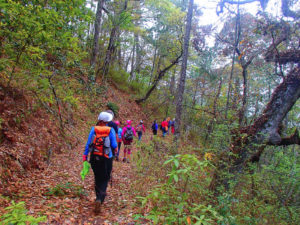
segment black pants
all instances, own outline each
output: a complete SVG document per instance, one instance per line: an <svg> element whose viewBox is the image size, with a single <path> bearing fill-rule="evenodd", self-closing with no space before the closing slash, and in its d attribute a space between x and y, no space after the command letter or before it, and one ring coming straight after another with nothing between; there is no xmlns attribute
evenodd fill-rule
<svg viewBox="0 0 300 225"><path fill-rule="evenodd" d="M102 204L104 200L106 195L106 191L111 175L113 161L114 160L103 157L95 155L91 155L91 166L93 170L95 179L95 185L96 199L101 201Z"/></svg>
<svg viewBox="0 0 300 225"><path fill-rule="evenodd" d="M142 133L143 135L142 131L138 131L138 140L140 141L142 137Z"/></svg>
<svg viewBox="0 0 300 225"><path fill-rule="evenodd" d="M153 135L157 135L157 130L151 130L153 131Z"/></svg>

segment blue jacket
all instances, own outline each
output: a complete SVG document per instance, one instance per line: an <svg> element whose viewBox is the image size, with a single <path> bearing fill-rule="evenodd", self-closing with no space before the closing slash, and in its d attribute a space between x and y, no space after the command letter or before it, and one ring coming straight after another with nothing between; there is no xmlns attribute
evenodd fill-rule
<svg viewBox="0 0 300 225"><path fill-rule="evenodd" d="M119 127L118 130L118 138L121 139L122 139L122 133L123 129Z"/></svg>
<svg viewBox="0 0 300 225"><path fill-rule="evenodd" d="M109 158L112 158L113 155L112 150L116 148L117 148L116 135L115 130L113 129L111 129L109 135L111 147L108 157L109 155ZM95 130L93 126L90 131L89 135L85 148L84 155L86 155L86 157L89 153L90 148L89 147L93 140L92 139L95 134Z"/></svg>
<svg viewBox="0 0 300 225"><path fill-rule="evenodd" d="M154 130L158 130L158 124L156 123L154 124L153 122L152 127L153 131ZM153 129L153 128L154 128L155 129Z"/></svg>

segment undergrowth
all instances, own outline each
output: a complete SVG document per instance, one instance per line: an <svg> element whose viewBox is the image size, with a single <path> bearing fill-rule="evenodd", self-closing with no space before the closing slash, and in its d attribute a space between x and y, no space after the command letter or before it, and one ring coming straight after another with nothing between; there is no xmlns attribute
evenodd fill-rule
<svg viewBox="0 0 300 225"><path fill-rule="evenodd" d="M296 190L299 186L299 180L296 175L299 170L297 159L297 150L291 148L289 152L280 151L272 157L278 159L277 164L270 160L270 155L264 155L260 165L250 165L250 169L239 177L229 179L229 185L227 189L221 187L218 192L212 192L209 188L218 155L226 146L224 142L229 134L225 128L219 129L211 136L215 142L206 147L192 147L188 144L182 145L179 149L167 139L156 137L148 144L140 143L135 158L135 169L138 177L132 185L132 189L138 197L135 204L141 210L133 216L137 222L147 221L154 224L250 224L299 224L299 207L297 201L299 194ZM228 176L228 171L224 167L223 176Z"/></svg>
<svg viewBox="0 0 300 225"><path fill-rule="evenodd" d="M16 203L13 201L12 201L10 206L6 207L5 209L7 212L3 215L0 217L1 219L0 224L2 225L11 224L18 225L22 225L29 224L36 225L42 222L45 222L47 218L46 216L36 217L31 216L27 214L27 211L25 207L25 202L20 202Z"/></svg>

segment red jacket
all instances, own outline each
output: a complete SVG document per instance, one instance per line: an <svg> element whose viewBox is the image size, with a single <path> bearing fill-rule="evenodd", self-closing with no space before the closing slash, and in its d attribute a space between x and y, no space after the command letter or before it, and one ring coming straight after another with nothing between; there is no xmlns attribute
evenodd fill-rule
<svg viewBox="0 0 300 225"><path fill-rule="evenodd" d="M162 121L161 126L165 128L168 127L168 122L166 121Z"/></svg>

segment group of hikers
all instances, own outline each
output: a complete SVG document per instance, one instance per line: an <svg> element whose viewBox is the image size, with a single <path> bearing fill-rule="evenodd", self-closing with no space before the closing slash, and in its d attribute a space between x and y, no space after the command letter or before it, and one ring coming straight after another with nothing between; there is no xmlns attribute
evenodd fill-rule
<svg viewBox="0 0 300 225"><path fill-rule="evenodd" d="M170 134L170 129L172 134L174 134L175 130L175 117L172 121L169 116L163 120L160 125L160 129L162 132L162 137L166 137L165 136ZM154 121L151 128L153 133L153 135L157 135L158 127L157 121L155 119Z"/></svg>
<svg viewBox="0 0 300 225"><path fill-rule="evenodd" d="M113 121L114 115L113 111L107 110L100 113L96 125L91 128L85 148L83 156L83 161L88 161L88 155L90 154L89 162L94 173L96 198L95 203L95 213L99 213L101 206L104 201L109 180L110 181L114 158L119 161L121 145L124 144L123 157L123 162L130 163L131 150L131 146L134 137L138 137L138 140L141 141L143 133L145 133L145 127L142 120L138 123L136 127L132 127L132 120L127 120L125 125L122 129L120 121ZM170 130L174 135L174 119L167 118L163 120L160 126L163 138ZM157 135L158 125L155 119L152 126L153 135Z"/></svg>

